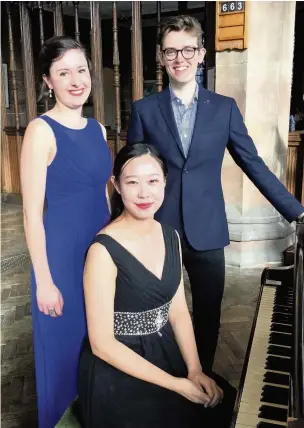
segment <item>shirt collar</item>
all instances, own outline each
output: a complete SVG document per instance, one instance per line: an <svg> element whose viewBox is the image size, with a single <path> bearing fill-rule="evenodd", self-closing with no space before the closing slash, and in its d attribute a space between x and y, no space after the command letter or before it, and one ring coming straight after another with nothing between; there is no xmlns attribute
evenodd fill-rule
<svg viewBox="0 0 304 428"><path fill-rule="evenodd" d="M177 97L174 92L170 84L169 83L169 88L171 101L179 101L181 102L180 98ZM192 101L191 105L193 102L198 100L199 88L198 84L196 83L195 91L193 100Z"/></svg>

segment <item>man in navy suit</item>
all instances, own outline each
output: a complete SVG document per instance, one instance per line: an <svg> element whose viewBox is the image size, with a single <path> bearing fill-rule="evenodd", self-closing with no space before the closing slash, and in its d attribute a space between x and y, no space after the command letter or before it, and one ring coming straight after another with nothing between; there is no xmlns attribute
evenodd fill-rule
<svg viewBox="0 0 304 428"><path fill-rule="evenodd" d="M184 264L189 276L192 291L193 307L193 317L196 339L201 362L205 370L211 370L217 343L220 321L220 309L224 286L225 272L224 247L230 243L221 182L221 169L226 147L237 164L278 211L290 222L303 215L304 208L286 189L259 156L252 140L248 135L242 116L234 99L216 94L205 90L196 83L197 66L203 62L205 51L203 47L201 26L196 19L188 16L173 17L162 27L160 35L160 61L168 73L170 84L168 88L159 93L135 102L132 107L127 140L128 144L145 141L155 146L167 161L169 172L167 181L165 201L156 216L157 220L171 225L180 233Z"/></svg>

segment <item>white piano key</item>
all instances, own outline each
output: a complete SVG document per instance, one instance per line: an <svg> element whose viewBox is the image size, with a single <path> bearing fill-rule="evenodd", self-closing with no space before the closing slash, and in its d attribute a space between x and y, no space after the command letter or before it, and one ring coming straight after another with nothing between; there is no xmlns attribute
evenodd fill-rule
<svg viewBox="0 0 304 428"><path fill-rule="evenodd" d="M256 427L259 422L266 422L286 427L287 422L271 421L267 419L259 418L260 407L264 404L268 404L261 401L262 390L265 383L263 380L266 371L271 372L288 374L290 373L281 372L265 369L266 361L268 356L267 352L270 344L269 339L271 332L272 318L275 299L276 287L264 286L261 298L260 305L255 328L249 358L244 385L241 397L235 428ZM270 406L287 409L287 406L280 405L275 403L269 403ZM283 345L283 347L290 348L289 346ZM285 384L284 389L289 389Z"/></svg>

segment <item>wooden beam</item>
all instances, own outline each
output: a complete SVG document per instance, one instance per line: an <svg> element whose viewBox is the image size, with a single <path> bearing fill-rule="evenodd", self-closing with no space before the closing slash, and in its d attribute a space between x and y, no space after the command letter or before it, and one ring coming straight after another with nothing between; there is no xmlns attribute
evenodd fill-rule
<svg viewBox="0 0 304 428"><path fill-rule="evenodd" d="M5 168L6 170L8 179L7 184L8 192L19 191L19 167L22 141L19 133L20 123L20 114L18 94L16 71L15 48L13 30L13 25L10 5L8 1L6 4L7 8L9 39L9 48L10 56L9 67L12 79L11 79L15 117L15 121L16 129L14 143L11 145L7 135L3 144L7 144L4 161L6 162Z"/></svg>
<svg viewBox="0 0 304 428"><path fill-rule="evenodd" d="M118 32L117 23L117 2L113 0L113 83L115 94L115 118L116 132L115 149L117 154L121 147L120 137L121 127L121 117L120 94L120 80L119 67L120 63L119 58Z"/></svg>
<svg viewBox="0 0 304 428"><path fill-rule="evenodd" d="M74 1L73 3L74 7L75 21L75 39L79 42L80 42L80 38L79 23L79 13L78 9L79 5L79 1Z"/></svg>
<svg viewBox="0 0 304 428"><path fill-rule="evenodd" d="M95 80L97 81L98 85L93 85L92 92L93 98L94 112L94 116L99 122L104 123L104 102L103 79L103 73L102 50L102 37L101 22L99 2L91 1L90 0L91 23L91 46L92 72Z"/></svg>
<svg viewBox="0 0 304 428"><path fill-rule="evenodd" d="M17 87L16 70L15 49L13 33L13 27L10 2L7 2L6 4L8 20L8 28L9 50L9 69L11 76L11 85L13 97L14 110L15 114L15 122L17 134L20 126L20 119L19 104Z"/></svg>
<svg viewBox="0 0 304 428"><path fill-rule="evenodd" d="M43 5L41 1L38 1L39 15L39 20L40 38L40 44L41 48L43 47L44 43L44 32L43 13ZM46 97L45 96L43 100L44 106L44 110L45 112L48 111L48 98Z"/></svg>
<svg viewBox="0 0 304 428"><path fill-rule="evenodd" d="M12 192L12 180L10 162L10 155L8 142L8 138L4 130L6 123L7 119L6 112L5 87L4 82L4 76L2 62L2 57L1 60L1 142L2 140L1 149L1 190L8 193Z"/></svg>
<svg viewBox="0 0 304 428"><path fill-rule="evenodd" d="M29 12L26 2L20 2L20 17L21 37L22 55L24 75L25 95L26 106L27 116L27 121L29 122L37 116L36 99L35 79L34 74L33 55L31 35L31 26Z"/></svg>
<svg viewBox="0 0 304 428"><path fill-rule="evenodd" d="M159 60L160 48L160 46L158 42L160 32L161 24L160 26L161 6L161 2L157 0L157 39L156 44L157 42L156 49L156 88L157 92L163 91L162 90L162 67Z"/></svg>
<svg viewBox="0 0 304 428"><path fill-rule="evenodd" d="M205 74L206 82L205 87L209 90L215 92L215 70L216 66L215 61L216 56L215 49L215 40L214 36L216 29L216 24L215 26L216 18L216 2L212 1L209 1L205 3L206 10L205 11L205 18L203 24L204 37L205 41L206 55L204 60L205 66Z"/></svg>
<svg viewBox="0 0 304 428"><path fill-rule="evenodd" d="M132 1L132 33L131 44L132 66L132 100L134 101L143 98L143 71L142 48L142 43L141 20L141 10L140 1Z"/></svg>
<svg viewBox="0 0 304 428"><path fill-rule="evenodd" d="M2 128L4 132L2 132L2 145L1 152L2 156L1 161L3 185L3 190L9 193L19 193L20 191L19 164L20 165L21 139L19 130L20 128L20 123L19 104L17 86L16 70L15 49L13 31L13 27L10 2L6 2L7 15L8 19L9 55L9 69L12 78L11 80L15 117L15 125L13 137L12 139L5 133L6 123L6 106L3 74L3 70L1 68L1 101L2 105L1 110Z"/></svg>
<svg viewBox="0 0 304 428"><path fill-rule="evenodd" d="M54 35L56 36L60 36L64 35L63 16L62 7L62 3L61 1L57 2L59 1L55 2L54 19Z"/></svg>

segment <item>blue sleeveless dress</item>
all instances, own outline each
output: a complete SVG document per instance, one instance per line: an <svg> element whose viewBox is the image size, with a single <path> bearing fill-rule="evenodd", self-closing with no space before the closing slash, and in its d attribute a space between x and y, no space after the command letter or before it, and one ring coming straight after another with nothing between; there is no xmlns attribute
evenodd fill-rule
<svg viewBox="0 0 304 428"><path fill-rule="evenodd" d="M55 318L44 315L37 307L35 278L33 270L31 284L34 345L39 428L53 428L60 419L64 412L77 395L77 372L79 355L83 339L86 334L86 324L83 289L83 271L86 252L96 234L110 218L106 197L106 185L112 170L111 154L99 124L95 119L88 119L86 127L79 130L67 128L44 114L39 118L45 120L52 129L56 139L57 152L52 164L48 167L46 185L46 198L47 206L44 221L48 262L53 280L64 298L63 316Z"/></svg>

